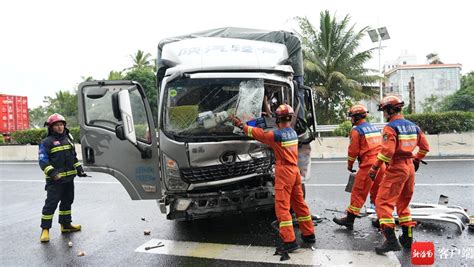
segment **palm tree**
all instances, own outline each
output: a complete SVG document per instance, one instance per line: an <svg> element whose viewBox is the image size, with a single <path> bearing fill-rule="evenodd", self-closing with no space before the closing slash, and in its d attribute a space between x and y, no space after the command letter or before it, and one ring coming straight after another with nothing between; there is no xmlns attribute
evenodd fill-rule
<svg viewBox="0 0 474 267"><path fill-rule="evenodd" d="M355 30L355 25L350 25L350 18L347 14L342 20L338 21L327 10L320 13L320 26L319 30L314 27L305 16L296 18L300 28L304 54L305 83L314 88L316 95L316 110L319 123L326 124L339 123L343 119L346 108L352 101L373 96L377 93L377 89L369 86L381 78L371 74L374 70L365 69L363 65L371 58L372 49L359 52L360 42L369 27L365 27L358 31Z"/></svg>
<svg viewBox="0 0 474 267"><path fill-rule="evenodd" d="M130 57L133 61L134 65L131 67L126 69L136 69L149 68L151 67L150 60L151 55L150 53L146 53L146 55L143 50L138 50L135 55L130 55Z"/></svg>
<svg viewBox="0 0 474 267"><path fill-rule="evenodd" d="M110 71L108 76L107 80L120 80L124 79L124 75L123 75L122 71Z"/></svg>

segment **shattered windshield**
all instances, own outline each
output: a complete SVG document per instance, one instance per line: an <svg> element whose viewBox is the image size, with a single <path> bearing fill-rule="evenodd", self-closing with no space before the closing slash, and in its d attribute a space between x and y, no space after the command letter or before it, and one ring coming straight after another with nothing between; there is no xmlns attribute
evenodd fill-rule
<svg viewBox="0 0 474 267"><path fill-rule="evenodd" d="M192 136L195 137L218 136L234 136L234 127L227 119L229 115L235 115L244 121L250 121L261 117L265 89L264 88L264 79L222 78L214 78L210 79L184 79L178 80L170 84L165 88L164 105L164 117L163 124L165 132L182 137Z"/></svg>

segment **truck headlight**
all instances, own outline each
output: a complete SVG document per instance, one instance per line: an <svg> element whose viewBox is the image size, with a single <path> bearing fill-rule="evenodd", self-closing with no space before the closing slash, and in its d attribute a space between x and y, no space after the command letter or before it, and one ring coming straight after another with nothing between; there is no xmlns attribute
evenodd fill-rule
<svg viewBox="0 0 474 267"><path fill-rule="evenodd" d="M163 164L164 168L164 179L167 189L172 190L180 191L187 190L187 189L189 185L182 180L181 177L178 165L174 160L169 157L165 155L164 154L163 160L164 160Z"/></svg>

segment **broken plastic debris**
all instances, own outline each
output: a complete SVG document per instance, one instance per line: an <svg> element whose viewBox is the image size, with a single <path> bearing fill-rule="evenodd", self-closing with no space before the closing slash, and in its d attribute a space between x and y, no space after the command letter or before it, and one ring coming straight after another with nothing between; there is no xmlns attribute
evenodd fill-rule
<svg viewBox="0 0 474 267"><path fill-rule="evenodd" d="M114 232L116 232L115 228L114 230L110 230L108 231L109 233Z"/></svg>
<svg viewBox="0 0 474 267"><path fill-rule="evenodd" d="M150 235L151 231L149 230L144 230L144 235Z"/></svg>
<svg viewBox="0 0 474 267"><path fill-rule="evenodd" d="M145 221L145 218L143 217L140 219L143 221Z"/></svg>
<svg viewBox="0 0 474 267"><path fill-rule="evenodd" d="M69 247L72 247L73 246L73 242L71 241L69 241L68 244Z"/></svg>
<svg viewBox="0 0 474 267"><path fill-rule="evenodd" d="M79 251L81 252L78 252L77 256L80 257L85 256L85 252L83 251Z"/></svg>

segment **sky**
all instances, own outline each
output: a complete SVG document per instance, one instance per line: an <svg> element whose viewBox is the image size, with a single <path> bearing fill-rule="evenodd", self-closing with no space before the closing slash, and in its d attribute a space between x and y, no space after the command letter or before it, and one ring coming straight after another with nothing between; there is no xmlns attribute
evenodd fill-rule
<svg viewBox="0 0 474 267"><path fill-rule="evenodd" d="M382 42L381 62L394 60L405 50L416 56L418 65L426 63L426 55L435 51L444 63L459 63L463 64L462 73L474 71L474 39L472 17L473 4L468 1L414 1L338 0L326 1L310 0L272 1L260 0L219 1L203 0L194 1L172 0L153 1L143 0L124 1L86 0L78 1L26 0L2 1L0 8L0 93L28 96L30 109L42 105L44 96L54 96L57 91L73 91L84 77L91 76L97 79L105 79L111 70L121 70L132 65L131 55L140 49L151 54L155 58L158 43L161 39L198 31L229 26L273 30L298 30L294 20L295 16L307 17L313 25L319 27L319 16L321 11L328 10L339 18L349 14L357 29L367 26L374 28L386 26L392 39ZM361 43L361 50L372 49L375 45L367 35ZM378 52L367 64L367 68L378 69Z"/></svg>

